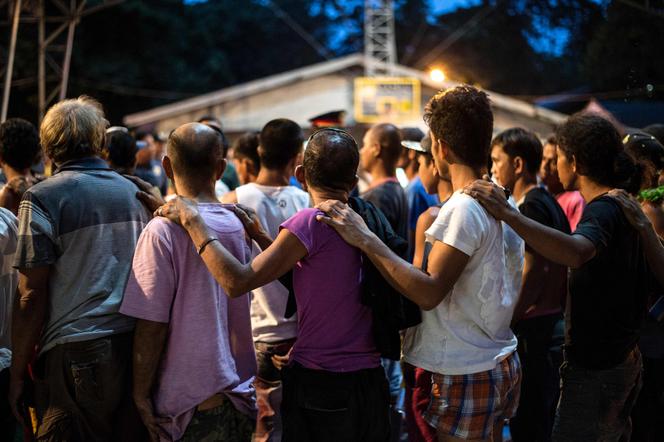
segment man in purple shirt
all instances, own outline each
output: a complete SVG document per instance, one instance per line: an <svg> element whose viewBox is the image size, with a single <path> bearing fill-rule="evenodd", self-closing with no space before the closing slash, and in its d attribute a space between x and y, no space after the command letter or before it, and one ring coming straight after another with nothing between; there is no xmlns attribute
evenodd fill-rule
<svg viewBox="0 0 664 442"><path fill-rule="evenodd" d="M255 400L252 384L256 369L250 322L249 299L245 292L228 295L209 273L199 256L208 244L194 244L181 226L158 216L148 224L139 238L132 269L120 312L138 319L134 339L134 400L152 439L193 441L206 440L249 441L254 428ZM197 201L200 215L208 225L211 233L239 262L247 263L251 256L242 224L236 215L217 201L215 194L215 182L220 178L225 166L220 135L205 125L194 123L179 127L169 138L163 165L168 176L174 183L177 194Z"/></svg>
<svg viewBox="0 0 664 442"><path fill-rule="evenodd" d="M385 441L389 439L389 395L385 376L373 337L371 309L361 303L362 259L359 250L346 244L331 228L315 219L322 213L314 209L304 209L285 222L274 242L262 229L256 217L245 213L244 222L250 234L265 251L247 265L234 257L229 249L215 239L197 203L187 198L177 198L159 209L157 213L181 224L189 234L195 244L208 244L201 256L215 278L230 295L240 294L274 280L293 268L293 283L298 311L298 334L291 353L289 366L282 370L283 394L282 408L284 441L314 440L319 441ZM340 130L322 129L310 137L303 164L295 170L296 176L316 204L332 198L346 200L357 181L356 172L359 160L358 146L350 135Z"/></svg>

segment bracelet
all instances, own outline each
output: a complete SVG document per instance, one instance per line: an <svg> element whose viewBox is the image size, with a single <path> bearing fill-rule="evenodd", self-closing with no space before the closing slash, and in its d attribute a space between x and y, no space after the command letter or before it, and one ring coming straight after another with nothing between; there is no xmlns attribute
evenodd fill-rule
<svg viewBox="0 0 664 442"><path fill-rule="evenodd" d="M208 245L212 242L214 241L218 241L218 238L214 237L208 237L198 249L198 254L201 255L204 251L207 246Z"/></svg>

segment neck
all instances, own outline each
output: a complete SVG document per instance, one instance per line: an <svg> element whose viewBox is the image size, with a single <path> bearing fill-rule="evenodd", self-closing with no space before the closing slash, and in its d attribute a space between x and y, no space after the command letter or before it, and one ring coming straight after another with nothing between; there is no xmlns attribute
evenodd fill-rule
<svg viewBox="0 0 664 442"><path fill-rule="evenodd" d="M375 165L371 169L370 173L373 180L377 180L396 177L396 169L394 166L390 166L386 164L382 161L377 161Z"/></svg>
<svg viewBox="0 0 664 442"><path fill-rule="evenodd" d="M174 180L174 185L176 193L179 196L192 199L199 203L218 203L219 201L216 196L215 189L215 181L204 183L206 184L196 184L185 182L176 177Z"/></svg>
<svg viewBox="0 0 664 442"><path fill-rule="evenodd" d="M30 167L22 170L17 170L6 164L3 164L2 169L5 175L8 182L17 177L23 177L32 176L32 171L31 173Z"/></svg>
<svg viewBox="0 0 664 442"><path fill-rule="evenodd" d="M553 182L545 182L548 191L552 194L556 196L564 192L565 190L559 180L557 180Z"/></svg>
<svg viewBox="0 0 664 442"><path fill-rule="evenodd" d="M587 177L583 176L578 176L578 184L579 190L586 203L590 202L599 196L608 192L613 188L613 187L604 185L591 181Z"/></svg>
<svg viewBox="0 0 664 442"><path fill-rule="evenodd" d="M536 180L535 180L530 177L526 177L522 176L517 179L513 187L512 192L516 201L520 200L531 190L537 186Z"/></svg>
<svg viewBox="0 0 664 442"><path fill-rule="evenodd" d="M411 181L417 177L418 173L418 169L415 164L412 163L410 164L404 169L405 174L409 181Z"/></svg>
<svg viewBox="0 0 664 442"><path fill-rule="evenodd" d="M349 192L347 191L332 189L317 189L309 188L309 193L311 196L314 206L327 200L338 200L344 203L348 203L348 198Z"/></svg>
<svg viewBox="0 0 664 442"><path fill-rule="evenodd" d="M271 186L288 186L291 174L290 170L286 168L280 170L272 169L268 169L263 167L260 170L256 178L255 183L260 185Z"/></svg>
<svg viewBox="0 0 664 442"><path fill-rule="evenodd" d="M472 168L472 167L461 164L449 164L449 170L451 178L452 188L454 192L461 190L466 186L470 184L481 177L481 171Z"/></svg>
<svg viewBox="0 0 664 442"><path fill-rule="evenodd" d="M449 199L453 193L453 189L451 181L447 180L440 179L438 185L437 192L440 202L442 203Z"/></svg>

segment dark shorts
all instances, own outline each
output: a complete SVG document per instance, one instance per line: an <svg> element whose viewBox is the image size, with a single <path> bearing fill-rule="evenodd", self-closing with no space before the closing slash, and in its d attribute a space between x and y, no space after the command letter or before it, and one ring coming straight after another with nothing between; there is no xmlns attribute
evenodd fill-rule
<svg viewBox="0 0 664 442"><path fill-rule="evenodd" d="M576 441L582 442L605 441L629 441L631 433L630 413L640 391L642 380L642 364L640 352L635 348L621 364L609 369L590 369L577 366L565 360L561 368L561 394L554 425L552 440L561 442Z"/></svg>
<svg viewBox="0 0 664 442"><path fill-rule="evenodd" d="M36 439L40 441L121 441L143 440L146 434L131 398L132 368L132 332L98 339L58 345L39 357L34 369L34 402L37 415L37 426Z"/></svg>
<svg viewBox="0 0 664 442"><path fill-rule="evenodd" d="M390 435L389 409L390 403L388 384L382 367L342 373L307 369L296 363L282 370L283 392L282 408L283 430L283 442L315 441L320 442L332 441L357 442L366 442L389 441Z"/></svg>

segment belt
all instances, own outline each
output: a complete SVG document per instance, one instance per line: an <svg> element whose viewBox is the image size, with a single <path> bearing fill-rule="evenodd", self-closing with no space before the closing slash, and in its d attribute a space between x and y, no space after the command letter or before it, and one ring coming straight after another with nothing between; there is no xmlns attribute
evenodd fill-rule
<svg viewBox="0 0 664 442"><path fill-rule="evenodd" d="M197 411L204 411L221 406L226 400L225 396L221 393L217 393L204 401L196 407Z"/></svg>

